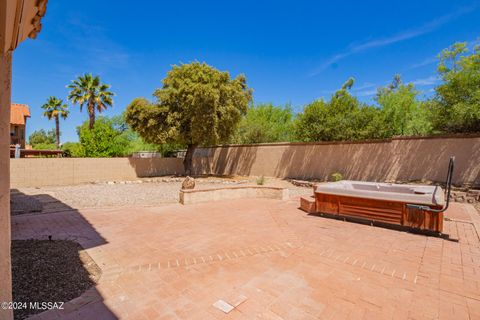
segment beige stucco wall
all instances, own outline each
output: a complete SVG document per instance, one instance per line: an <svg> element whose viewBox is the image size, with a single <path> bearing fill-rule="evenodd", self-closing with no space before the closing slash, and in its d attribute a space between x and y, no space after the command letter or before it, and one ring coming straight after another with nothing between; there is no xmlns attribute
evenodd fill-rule
<svg viewBox="0 0 480 320"><path fill-rule="evenodd" d="M183 168L182 159L172 158L60 158L21 158L19 159L10 159L11 188L24 187L30 187L54 185L71 185L92 182L122 180L133 180L139 177L149 177L176 174L183 174Z"/></svg>
<svg viewBox="0 0 480 320"><path fill-rule="evenodd" d="M272 144L241 146L229 146L198 149L195 154L194 165L196 173L266 176L285 178L310 179L327 179L333 172L340 172L345 179L375 181L409 181L416 180L445 181L448 160L451 155L456 156L456 165L453 180L456 185L471 184L480 184L480 137L451 137L395 139L375 142L349 143L312 143Z"/></svg>
<svg viewBox="0 0 480 320"><path fill-rule="evenodd" d="M0 55L0 302L5 301L11 301L11 261L10 250L11 246L10 215L9 180L9 153L10 131L11 69L11 52L4 55ZM4 310L0 308L0 319L10 319L13 317L11 310Z"/></svg>
<svg viewBox="0 0 480 320"><path fill-rule="evenodd" d="M10 119L11 85L11 61L12 53L19 44L28 37L35 38L41 29L41 19L46 12L47 0L2 0L0 3L0 302L11 301L11 259L10 253L11 249L10 234L10 194L9 167ZM9 319L13 319L13 314L12 310L0 308L0 320Z"/></svg>

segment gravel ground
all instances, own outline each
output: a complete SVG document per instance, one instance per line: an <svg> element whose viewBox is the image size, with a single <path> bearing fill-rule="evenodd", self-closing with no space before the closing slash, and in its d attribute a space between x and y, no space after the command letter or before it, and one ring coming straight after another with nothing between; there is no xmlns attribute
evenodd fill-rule
<svg viewBox="0 0 480 320"><path fill-rule="evenodd" d="M22 193L17 190L11 190L11 198L10 202L11 208L11 214L13 215L26 213L41 212L43 208L43 206L40 200L36 198Z"/></svg>
<svg viewBox="0 0 480 320"><path fill-rule="evenodd" d="M13 301L22 303L22 308L14 311L14 319L23 319L30 315L44 311L40 309L29 309L30 302L66 302L79 296L89 288L96 284L101 274L101 270L79 244L73 241L57 240L13 240L12 245L12 269L13 291ZM26 303L26 308L23 308L23 303Z"/></svg>
<svg viewBox="0 0 480 320"><path fill-rule="evenodd" d="M101 208L106 207L137 206L156 206L165 204L178 203L182 179L176 178L163 178L161 179L152 179L129 182L116 182L78 185L72 186L58 186L35 188L20 188L12 191L12 214L35 212L40 212L44 213L93 207ZM224 187L235 185L256 185L255 178L234 177L230 178L196 178L196 188L201 189L205 188ZM272 186L289 188L291 196L303 195L312 193L312 188L298 187L285 180L266 178L265 186Z"/></svg>

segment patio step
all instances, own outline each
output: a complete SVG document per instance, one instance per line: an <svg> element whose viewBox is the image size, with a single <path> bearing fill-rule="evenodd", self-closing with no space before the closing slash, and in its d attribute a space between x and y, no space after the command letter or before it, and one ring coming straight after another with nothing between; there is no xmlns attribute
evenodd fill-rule
<svg viewBox="0 0 480 320"><path fill-rule="evenodd" d="M303 196L301 197L300 198L300 209L301 209L308 213L315 213L316 211L316 205L314 196Z"/></svg>

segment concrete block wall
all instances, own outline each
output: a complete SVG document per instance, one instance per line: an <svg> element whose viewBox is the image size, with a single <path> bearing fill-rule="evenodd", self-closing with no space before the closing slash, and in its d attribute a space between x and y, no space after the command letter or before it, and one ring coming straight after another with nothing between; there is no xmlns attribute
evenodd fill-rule
<svg viewBox="0 0 480 320"><path fill-rule="evenodd" d="M453 136L414 138L396 138L387 140L354 142L290 143L222 146L198 149L194 157L194 170L196 174L238 175L253 176L266 176L284 178L325 180L330 178L332 173L339 172L345 179L371 181L412 181L427 180L437 182L445 181L449 158L454 155L456 159L453 181L455 185L480 186L480 136Z"/></svg>
<svg viewBox="0 0 480 320"><path fill-rule="evenodd" d="M426 180L436 182L445 182L449 156L456 156L456 164L453 179L454 185L480 187L480 136L456 136L452 137L403 138L378 141L327 143L290 143L231 146L221 146L209 148L200 148L195 152L193 167L195 174L260 176L301 179L314 179L325 180L330 178L332 173L338 172L342 174L344 179L371 181L415 181ZM10 159L11 187L21 187L55 185L68 185L100 181L123 180L133 180L139 177L149 177L184 173L182 159L171 158L25 158L23 159Z"/></svg>
<svg viewBox="0 0 480 320"><path fill-rule="evenodd" d="M182 159L172 158L63 158L22 158L20 159L11 159L10 164L11 188L22 187L28 187L64 185L71 185L94 182L121 180L134 180L140 177L149 177L166 175L183 174L183 166Z"/></svg>

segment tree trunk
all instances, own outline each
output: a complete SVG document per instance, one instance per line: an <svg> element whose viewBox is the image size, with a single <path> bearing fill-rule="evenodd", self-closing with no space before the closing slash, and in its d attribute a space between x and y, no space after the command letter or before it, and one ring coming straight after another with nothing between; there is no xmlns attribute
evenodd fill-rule
<svg viewBox="0 0 480 320"><path fill-rule="evenodd" d="M189 144L187 147L187 149L185 157L183 163L184 165L185 175L191 175L192 171L192 167L193 155L197 146L197 144Z"/></svg>
<svg viewBox="0 0 480 320"><path fill-rule="evenodd" d="M56 145L58 151L60 148L60 130L59 117L58 114L55 118L56 130Z"/></svg>
<svg viewBox="0 0 480 320"><path fill-rule="evenodd" d="M89 128L91 131L94 127L95 121L95 110L93 109L89 114Z"/></svg>

